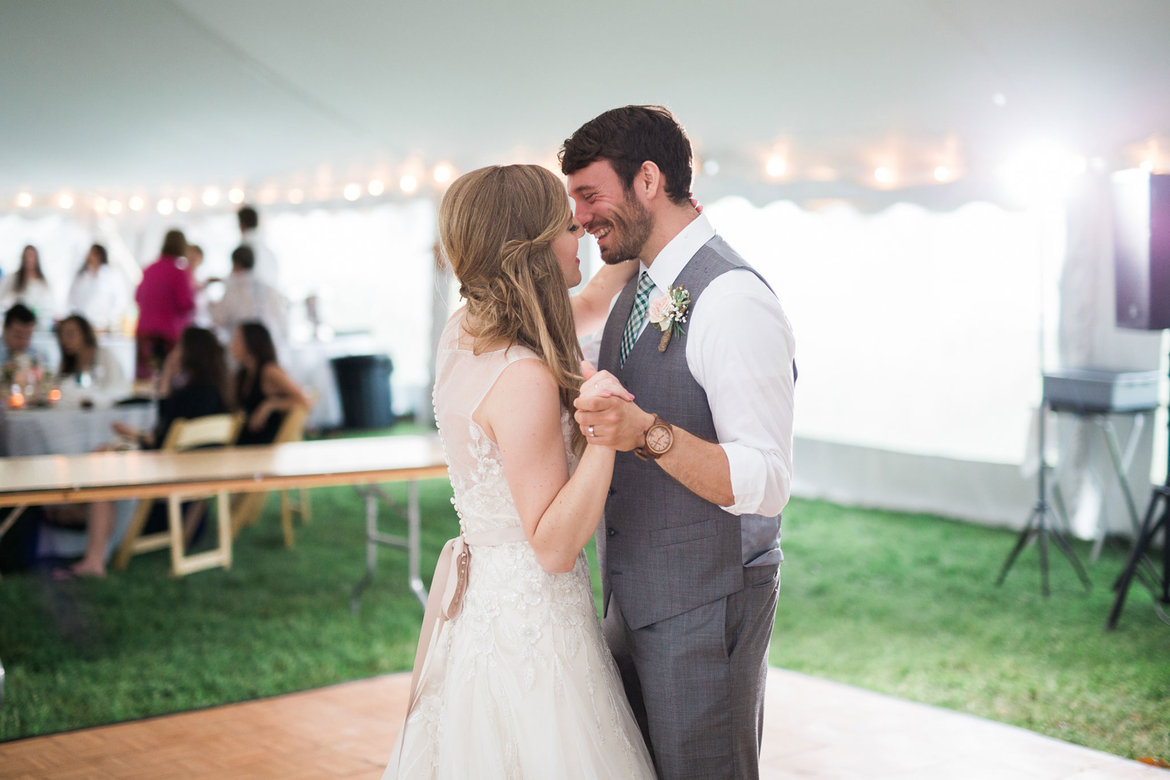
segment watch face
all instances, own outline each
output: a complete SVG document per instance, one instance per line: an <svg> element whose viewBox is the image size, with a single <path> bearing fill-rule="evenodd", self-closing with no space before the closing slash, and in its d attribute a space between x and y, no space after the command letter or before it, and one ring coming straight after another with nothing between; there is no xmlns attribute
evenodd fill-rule
<svg viewBox="0 0 1170 780"><path fill-rule="evenodd" d="M646 446L652 452L659 454L665 453L670 448L673 438L671 430L665 425L658 424L651 427L646 434Z"/></svg>

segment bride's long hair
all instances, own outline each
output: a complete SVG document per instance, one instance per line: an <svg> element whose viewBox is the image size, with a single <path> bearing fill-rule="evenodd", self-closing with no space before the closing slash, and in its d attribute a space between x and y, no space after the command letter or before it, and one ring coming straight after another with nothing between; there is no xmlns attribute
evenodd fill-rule
<svg viewBox="0 0 1170 780"><path fill-rule="evenodd" d="M577 340L566 282L551 245L572 218L567 196L561 181L550 171L534 164L484 167L461 176L449 188L439 208L439 233L444 256L460 282L460 295L467 300L468 314L464 327L476 343L476 352L492 343L520 344L533 350L549 368L557 384L562 406L571 412L583 380L579 371L582 354ZM573 445L579 451L585 441L574 425Z"/></svg>

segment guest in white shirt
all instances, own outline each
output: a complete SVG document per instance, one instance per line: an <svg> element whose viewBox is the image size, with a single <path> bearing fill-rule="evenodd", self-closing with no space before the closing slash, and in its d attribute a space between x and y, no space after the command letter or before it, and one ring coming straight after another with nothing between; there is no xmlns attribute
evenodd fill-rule
<svg viewBox="0 0 1170 780"><path fill-rule="evenodd" d="M52 328L56 311L56 303L52 292L40 268L38 252L34 246L28 244L23 250L20 268L14 273L4 277L0 282L0 310L6 311L14 304L21 303L33 312L41 329L46 331Z"/></svg>
<svg viewBox="0 0 1170 780"><path fill-rule="evenodd" d="M76 386L80 398L99 402L103 405L128 394L130 386L119 362L112 352L98 344L93 328L85 318L79 315L70 315L58 325L57 334L61 358L58 378L64 395L68 386L70 395Z"/></svg>
<svg viewBox="0 0 1170 780"><path fill-rule="evenodd" d="M229 341L235 328L243 322L258 321L265 325L272 337L279 355L287 339L287 317L285 300L275 289L260 278L254 270L255 256L253 249L247 245L242 245L232 252L232 272L224 282L224 294L220 300L209 304L210 315L220 334L221 341Z"/></svg>
<svg viewBox="0 0 1170 780"><path fill-rule="evenodd" d="M72 281L69 292L67 302L69 312L82 315L94 329L101 331L117 330L129 305L130 295L129 286L121 273L109 264L107 250L102 244L94 244L90 249L85 260Z"/></svg>
<svg viewBox="0 0 1170 780"><path fill-rule="evenodd" d="M275 256L264 239L259 226L259 217L257 212L252 206L244 205L236 212L241 235L241 244L251 247L254 255L254 271L256 276L282 295L284 294L281 282L280 270Z"/></svg>

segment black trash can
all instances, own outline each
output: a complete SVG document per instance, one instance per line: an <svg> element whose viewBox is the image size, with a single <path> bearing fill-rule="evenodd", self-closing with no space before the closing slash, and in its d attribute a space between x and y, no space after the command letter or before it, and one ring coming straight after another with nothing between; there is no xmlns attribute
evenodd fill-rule
<svg viewBox="0 0 1170 780"><path fill-rule="evenodd" d="M383 428L391 426L394 420L391 403L390 376L394 367L388 355L356 355L334 358L331 362L338 390L343 416L343 427L349 429Z"/></svg>

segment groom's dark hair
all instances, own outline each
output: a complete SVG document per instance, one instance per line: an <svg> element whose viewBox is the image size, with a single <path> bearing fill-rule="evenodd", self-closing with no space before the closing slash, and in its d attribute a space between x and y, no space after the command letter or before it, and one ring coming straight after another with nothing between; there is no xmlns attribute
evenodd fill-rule
<svg viewBox="0 0 1170 780"><path fill-rule="evenodd" d="M630 188L643 162L653 161L664 175L666 193L672 202L680 205L690 201L692 177L692 149L687 135L668 109L663 107L630 105L605 112L585 124L563 143L559 156L562 173L568 175L584 168L598 160L604 159L610 162L626 190Z"/></svg>

